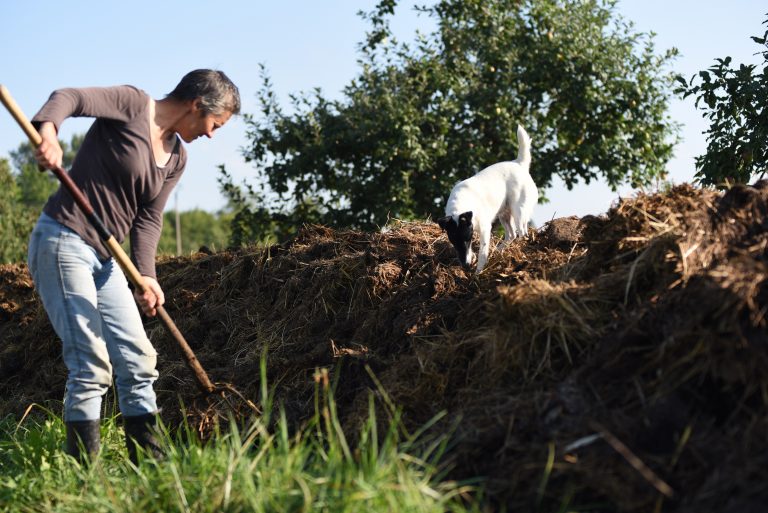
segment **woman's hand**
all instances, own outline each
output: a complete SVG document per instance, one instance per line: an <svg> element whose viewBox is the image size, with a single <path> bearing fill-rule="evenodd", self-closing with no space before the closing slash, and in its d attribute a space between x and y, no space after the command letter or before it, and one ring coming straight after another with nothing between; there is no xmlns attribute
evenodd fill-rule
<svg viewBox="0 0 768 513"><path fill-rule="evenodd" d="M61 167L63 159L63 151L59 143L55 125L51 122L43 122L38 131L42 139L41 143L37 148L35 155L36 160L43 170L52 169Z"/></svg>
<svg viewBox="0 0 768 513"><path fill-rule="evenodd" d="M148 276L142 276L144 281L145 289L143 293L137 289L134 289L134 296L144 314L150 317L154 317L156 315L158 307L164 304L164 294L159 284L155 279Z"/></svg>

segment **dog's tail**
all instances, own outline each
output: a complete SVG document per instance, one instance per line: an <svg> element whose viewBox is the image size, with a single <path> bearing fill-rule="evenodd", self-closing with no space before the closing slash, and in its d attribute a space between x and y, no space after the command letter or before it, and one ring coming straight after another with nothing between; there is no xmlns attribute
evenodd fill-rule
<svg viewBox="0 0 768 513"><path fill-rule="evenodd" d="M518 150L518 154L517 161L522 164L526 165L530 164L531 157L530 150L530 145L531 141L530 137L523 127L519 123L517 128Z"/></svg>

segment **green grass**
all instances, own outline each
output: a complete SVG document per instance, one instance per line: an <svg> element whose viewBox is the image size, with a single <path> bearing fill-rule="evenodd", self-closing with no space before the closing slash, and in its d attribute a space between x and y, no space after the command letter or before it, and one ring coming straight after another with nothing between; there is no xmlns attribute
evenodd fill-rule
<svg viewBox="0 0 768 513"><path fill-rule="evenodd" d="M283 415L270 424L268 413L242 429L232 427L203 445L188 429L181 428L172 434L165 432L162 439L168 457L162 461L143 457L136 467L127 460L120 419L115 415L102 422L102 452L93 465L81 465L63 453L64 425L60 418L48 411L43 420L25 419L21 424L11 419L0 420L0 512L310 512L459 512L480 511L466 499L475 491L471 485L447 481L438 462L445 448L445 439L429 439L423 434L408 435L394 412L385 433L378 433L372 398L367 421L359 433L357 446L350 446L340 426L331 394L319 390L313 419L301 430L291 433Z"/></svg>

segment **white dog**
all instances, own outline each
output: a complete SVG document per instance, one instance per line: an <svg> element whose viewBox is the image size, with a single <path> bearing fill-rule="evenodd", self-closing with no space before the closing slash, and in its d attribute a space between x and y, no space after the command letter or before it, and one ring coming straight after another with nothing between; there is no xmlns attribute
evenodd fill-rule
<svg viewBox="0 0 768 513"><path fill-rule="evenodd" d="M478 231L479 245L477 264L478 273L484 268L487 262L493 221L499 219L505 230L504 245L517 236L527 236L528 230L527 226L538 198L538 192L535 184L529 173L530 159L530 137L522 126L518 125L517 134L519 148L517 160L498 163L487 167L468 179L459 182L452 190L445 208L446 216L437 220L440 227L446 231L449 239L456 249L461 264L466 267L470 266L474 257L471 244L474 231Z"/></svg>

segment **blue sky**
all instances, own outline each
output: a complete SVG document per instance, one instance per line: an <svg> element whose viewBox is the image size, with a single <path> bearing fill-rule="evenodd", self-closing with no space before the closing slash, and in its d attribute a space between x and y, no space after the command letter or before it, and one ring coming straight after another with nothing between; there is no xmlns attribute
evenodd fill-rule
<svg viewBox="0 0 768 513"><path fill-rule="evenodd" d="M320 88L333 99L357 72L357 43L362 40L367 24L356 15L359 10L371 10L376 0L288 0L273 2L253 0L208 2L197 0L110 2L89 0L74 2L41 0L25 2L5 2L0 40L0 82L8 88L23 110L31 117L55 87L134 84L158 99L170 91L185 72L200 67L223 69L241 90L244 112L257 113L256 94L260 86L259 63L265 64L277 92L286 106L288 94ZM763 35L768 4L763 0L618 0L617 11L640 31L654 31L657 50L677 47L681 54L672 66L687 77L711 65L716 57L732 56L735 63L759 63L762 58L754 55L760 48L749 36ZM167 208L216 210L225 206L216 181L218 164L224 164L238 181L253 175L253 170L241 157L240 148L247 143L244 122L236 117L210 140L200 140L188 145L189 166ZM568 190L557 184L546 192L552 202L537 207L533 220L538 226L555 217L603 213L621 195L633 194L629 188L614 192L600 183ZM693 180L694 158L704 152L707 124L690 100L673 100L669 116L682 125L681 141L669 166L670 177L676 184ZM417 28L427 33L433 24L410 10L413 2L401 0L393 26L401 41L409 39ZM25 137L7 113L0 113L0 157L6 157ZM88 129L89 120L75 119L65 122L60 135L65 140Z"/></svg>

